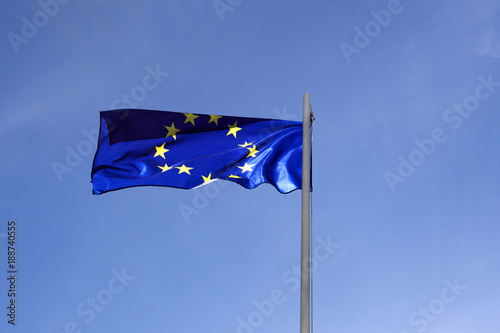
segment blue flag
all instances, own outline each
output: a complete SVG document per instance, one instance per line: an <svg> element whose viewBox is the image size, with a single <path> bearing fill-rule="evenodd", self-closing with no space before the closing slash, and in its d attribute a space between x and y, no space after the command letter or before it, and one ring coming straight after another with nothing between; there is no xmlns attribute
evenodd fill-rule
<svg viewBox="0 0 500 333"><path fill-rule="evenodd" d="M100 112L100 127L99 142L92 169L92 182L94 194L135 186L163 186L190 189L217 179L233 181L248 189L254 188L262 183L270 183L283 194L301 188L302 166L302 122L292 121L159 111L128 109Z"/></svg>

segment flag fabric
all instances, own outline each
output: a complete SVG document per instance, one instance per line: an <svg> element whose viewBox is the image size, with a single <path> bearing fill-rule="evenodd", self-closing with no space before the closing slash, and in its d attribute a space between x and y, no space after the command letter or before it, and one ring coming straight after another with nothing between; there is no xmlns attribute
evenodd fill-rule
<svg viewBox="0 0 500 333"><path fill-rule="evenodd" d="M254 188L262 183L271 183L280 193L287 193L301 188L302 170L302 122L281 120L213 115L130 109L123 109L100 112L100 129L98 146L91 173L93 189L93 195L119 189L137 186L164 186L189 189L206 184L214 180L221 179L235 182L248 189Z"/></svg>

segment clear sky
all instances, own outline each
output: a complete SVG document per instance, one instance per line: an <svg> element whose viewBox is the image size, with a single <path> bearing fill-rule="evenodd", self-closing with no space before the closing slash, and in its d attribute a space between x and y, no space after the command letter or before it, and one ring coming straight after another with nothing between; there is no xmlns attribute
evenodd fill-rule
<svg viewBox="0 0 500 333"><path fill-rule="evenodd" d="M90 174L101 110L126 107L226 115L301 120L303 93L309 92L315 116L313 156L314 325L316 332L388 333L447 332L497 333L500 329L500 205L499 149L500 105L500 9L496 0L365 0L264 1L260 0L123 1L27 0L0 3L0 126L1 178L0 227L0 332L218 332L299 332L299 294L296 275L300 257L300 190L284 196L267 183L249 191L233 183L218 182L197 190L146 187L127 189L97 196L91 194ZM9 287L7 261L7 222L16 221L15 327L8 323Z"/></svg>

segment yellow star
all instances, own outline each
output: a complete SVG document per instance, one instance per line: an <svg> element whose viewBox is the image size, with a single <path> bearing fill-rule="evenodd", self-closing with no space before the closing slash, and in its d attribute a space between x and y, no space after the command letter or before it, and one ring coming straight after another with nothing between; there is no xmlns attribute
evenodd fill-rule
<svg viewBox="0 0 500 333"><path fill-rule="evenodd" d="M164 148L165 143L164 142L162 146L155 146L156 150L154 157L160 156L165 159L165 158L164 154L170 150Z"/></svg>
<svg viewBox="0 0 500 333"><path fill-rule="evenodd" d="M189 169L190 170L194 168L190 167L187 167L183 164L181 167L177 167L175 168L179 169L179 173L177 174L186 173L190 175Z"/></svg>
<svg viewBox="0 0 500 333"><path fill-rule="evenodd" d="M229 178L242 178L240 176L234 175L230 175Z"/></svg>
<svg viewBox="0 0 500 333"><path fill-rule="evenodd" d="M188 122L191 122L193 126L195 125L194 120L200 116L195 115L191 113L184 113L185 117L186 115L186 119L184 123L184 124Z"/></svg>
<svg viewBox="0 0 500 333"><path fill-rule="evenodd" d="M242 173L249 171L253 171L252 167L256 164L254 164L248 165L250 164L245 163L243 167L239 166L237 167L241 169L242 169Z"/></svg>
<svg viewBox="0 0 500 333"><path fill-rule="evenodd" d="M233 134L236 139L236 133L242 129L238 127L237 126L237 120L234 125L228 125L229 129L228 134L227 132L226 136L232 134Z"/></svg>
<svg viewBox="0 0 500 333"><path fill-rule="evenodd" d="M245 148L249 150L249 155L248 153L247 157L257 157L254 155L260 151L256 150L256 146L254 144L252 148Z"/></svg>
<svg viewBox="0 0 500 333"><path fill-rule="evenodd" d="M246 140L244 144L237 145L243 148L247 148L246 147L251 145L254 143L247 143Z"/></svg>
<svg viewBox="0 0 500 333"><path fill-rule="evenodd" d="M206 177L202 175L202 177L204 181L204 183L208 182L212 180L211 177L211 173Z"/></svg>
<svg viewBox="0 0 500 333"><path fill-rule="evenodd" d="M165 162L165 166L164 167L158 166L162 171L162 173L168 170L172 169L172 167L169 167Z"/></svg>
<svg viewBox="0 0 500 333"><path fill-rule="evenodd" d="M172 121L172 124L169 128L168 126L164 126L168 131L167 138L171 136L173 136L174 140L176 140L176 133L180 131L179 129L176 129L174 124Z"/></svg>
<svg viewBox="0 0 500 333"><path fill-rule="evenodd" d="M210 115L210 119L208 123L213 122L215 122L218 127L218 119L222 118L222 116L216 115Z"/></svg>

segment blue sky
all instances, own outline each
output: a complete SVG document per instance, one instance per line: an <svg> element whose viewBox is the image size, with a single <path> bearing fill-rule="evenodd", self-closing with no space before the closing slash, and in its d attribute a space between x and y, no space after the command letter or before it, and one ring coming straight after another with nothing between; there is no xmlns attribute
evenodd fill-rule
<svg viewBox="0 0 500 333"><path fill-rule="evenodd" d="M0 282L1 332L287 332L299 330L299 294L295 267L300 261L300 190L283 196L268 184L248 191L233 183L215 183L197 190L158 188L132 188L96 196L91 195L90 173L100 112L129 103L137 108L241 116L301 120L303 93L309 92L315 116L313 155L313 246L316 264L314 274L314 326L317 332L485 332L498 332L500 327L499 202L500 51L499 6L495 0L465 0L273 1L250 0L130 1L41 0L1 3L0 120L1 181L0 254L1 275L7 277L7 222L16 220L16 328L7 323L8 281ZM156 79L145 88L144 79L153 72ZM181 214L187 206L191 214Z"/></svg>

